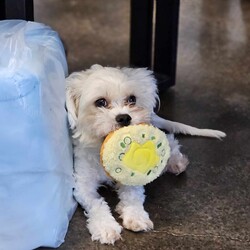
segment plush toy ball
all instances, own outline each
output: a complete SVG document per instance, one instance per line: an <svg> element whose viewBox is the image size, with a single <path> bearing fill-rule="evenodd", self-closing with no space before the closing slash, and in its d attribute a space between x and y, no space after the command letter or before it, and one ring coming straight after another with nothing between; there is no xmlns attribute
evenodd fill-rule
<svg viewBox="0 0 250 250"><path fill-rule="evenodd" d="M101 162L107 174L119 183L126 185L144 185L151 182L161 174L166 165L170 155L170 147L165 133L151 125L142 124L138 125L134 125L123 127L109 134L104 141L101 148Z"/></svg>

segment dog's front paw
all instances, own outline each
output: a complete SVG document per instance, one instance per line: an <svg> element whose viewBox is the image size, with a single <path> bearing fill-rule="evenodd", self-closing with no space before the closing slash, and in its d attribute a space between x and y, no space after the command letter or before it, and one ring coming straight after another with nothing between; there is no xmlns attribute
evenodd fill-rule
<svg viewBox="0 0 250 250"><path fill-rule="evenodd" d="M121 234L122 228L113 218L110 220L106 218L102 218L103 221L88 221L88 228L91 235L92 235L91 238L93 241L98 241L103 244L114 244L115 242L116 241L121 239Z"/></svg>
<svg viewBox="0 0 250 250"><path fill-rule="evenodd" d="M143 231L147 231L152 230L154 226L152 221L150 219L148 214L145 210L141 209L136 208L138 207L127 207L122 209L123 210L121 214L120 212L120 218L122 218L123 222L123 227L127 229L136 232Z"/></svg>

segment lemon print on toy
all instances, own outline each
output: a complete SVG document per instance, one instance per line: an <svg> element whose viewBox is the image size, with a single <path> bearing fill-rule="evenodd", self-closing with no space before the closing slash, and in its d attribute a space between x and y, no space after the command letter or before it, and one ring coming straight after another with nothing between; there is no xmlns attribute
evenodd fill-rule
<svg viewBox="0 0 250 250"><path fill-rule="evenodd" d="M152 141L148 141L141 145L136 142L132 142L130 147L122 159L123 162L126 167L144 174L146 173L152 168L156 166L160 159L156 151L155 145Z"/></svg>

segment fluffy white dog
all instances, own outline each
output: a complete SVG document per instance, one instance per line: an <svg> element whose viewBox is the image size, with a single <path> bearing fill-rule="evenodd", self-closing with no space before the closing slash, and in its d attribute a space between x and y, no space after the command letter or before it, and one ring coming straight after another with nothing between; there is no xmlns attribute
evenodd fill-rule
<svg viewBox="0 0 250 250"><path fill-rule="evenodd" d="M92 240L100 241L101 243L112 244L121 237L122 226L116 221L112 215L109 207L102 197L97 192L99 186L104 183L113 184L112 180L107 176L100 164L99 150L104 138L108 133L120 127L132 124L146 123L150 123L171 133L180 133L221 138L225 136L224 132L206 129L199 129L182 124L162 119L154 113L154 108L158 99L156 81L152 74L152 72L144 68L135 69L127 68L119 68L103 67L99 65L93 65L90 69L72 74L67 78L67 105L69 122L71 127L74 144L74 149L75 165L74 165L76 185L74 191L74 195L76 199L85 210L87 218L87 226L92 237ZM116 188L120 201L115 209L123 221L123 227L133 231L147 231L153 229L153 224L143 206L145 198L143 186L127 186L116 184ZM166 168L172 172L178 174L185 170L188 163L187 159L179 150L179 146L178 141L174 139L173 135L168 135L171 149L171 155Z"/></svg>

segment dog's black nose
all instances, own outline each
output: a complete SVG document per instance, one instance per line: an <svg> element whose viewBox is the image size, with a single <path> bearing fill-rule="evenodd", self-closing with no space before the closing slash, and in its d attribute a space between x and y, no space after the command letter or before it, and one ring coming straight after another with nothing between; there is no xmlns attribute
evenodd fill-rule
<svg viewBox="0 0 250 250"><path fill-rule="evenodd" d="M122 126L128 126L130 124L132 117L127 114L121 114L117 115L115 119L116 119L117 123Z"/></svg>

